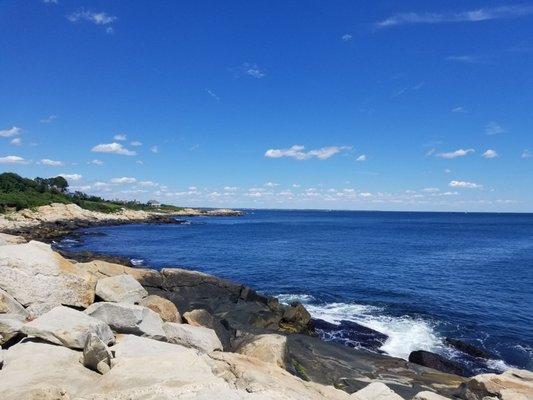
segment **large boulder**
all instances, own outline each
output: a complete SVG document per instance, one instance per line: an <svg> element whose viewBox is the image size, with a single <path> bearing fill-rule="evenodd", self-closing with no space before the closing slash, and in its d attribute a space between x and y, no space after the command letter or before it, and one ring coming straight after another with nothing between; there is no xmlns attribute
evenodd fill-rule
<svg viewBox="0 0 533 400"><path fill-rule="evenodd" d="M139 304L148 308L159 314L164 322L168 322L181 323L182 319L178 310L176 306L170 301L166 299L156 295L150 295L141 300Z"/></svg>
<svg viewBox="0 0 533 400"><path fill-rule="evenodd" d="M92 305L85 310L86 314L102 321L109 325L112 329L118 333L128 333L145 336L161 340L167 337L163 328L163 322L161 318L158 314L146 307L131 304L121 303L99 302Z"/></svg>
<svg viewBox="0 0 533 400"><path fill-rule="evenodd" d="M94 334L107 344L114 340L114 335L107 324L82 312L63 306L58 306L34 320L25 324L21 329L21 332L31 337L36 337L52 343L61 345L75 349L83 349L85 345L88 335Z"/></svg>
<svg viewBox="0 0 533 400"><path fill-rule="evenodd" d="M289 307L284 311L281 322L281 326L283 330L291 333L295 333L305 331L308 329L311 319L311 315L300 302L295 302Z"/></svg>
<svg viewBox="0 0 533 400"><path fill-rule="evenodd" d="M201 326L206 328L213 329L222 343L225 350L229 350L231 346L230 340L231 338L231 333L222 323L217 317L215 317L205 309L198 309L190 311L183 314L183 318L187 324L194 326Z"/></svg>
<svg viewBox="0 0 533 400"><path fill-rule="evenodd" d="M413 400L451 400L451 399L430 391L423 391L416 394L413 398Z"/></svg>
<svg viewBox="0 0 533 400"><path fill-rule="evenodd" d="M193 326L185 324L179 324L167 322L163 326L166 336L166 340L171 343L178 344L187 347L194 348L202 352L207 353L217 350L222 350L223 347L214 330L198 326Z"/></svg>
<svg viewBox="0 0 533 400"><path fill-rule="evenodd" d="M24 325L25 319L17 314L0 314L0 345L3 345L19 334L23 325Z"/></svg>
<svg viewBox="0 0 533 400"><path fill-rule="evenodd" d="M499 375L495 374L482 374L473 377L466 382L462 384L459 390L460 397L467 400L483 400L488 398L492 399L507 400L528 400L533 399L533 372L525 370L511 369Z"/></svg>
<svg viewBox="0 0 533 400"><path fill-rule="evenodd" d="M88 334L86 342L83 351L82 363L86 367L99 372L103 374L111 368L112 353L104 342L95 334Z"/></svg>
<svg viewBox="0 0 533 400"><path fill-rule="evenodd" d="M94 302L94 295L95 278L90 272L77 266L53 251L48 244L32 241L24 244L0 246L0 288L4 290L21 304L29 309L30 313L37 314L59 304L85 308ZM43 303L49 307L42 307Z"/></svg>
<svg viewBox="0 0 533 400"><path fill-rule="evenodd" d="M3 367L0 371L0 399L5 400L38 399L69 399L82 388L92 387L96 382L99 374L83 367L79 362L79 352L64 347L46 343L25 340L3 351L5 359ZM57 397L43 397L47 394L56 393ZM43 396L37 398L37 394Z"/></svg>
<svg viewBox="0 0 533 400"><path fill-rule="evenodd" d="M352 394L351 397L358 400L403 400L403 398L397 394L386 385L381 382L373 382L362 389Z"/></svg>
<svg viewBox="0 0 533 400"><path fill-rule="evenodd" d="M26 318L28 315L28 313L24 307L18 302L9 294L5 290L0 289L0 314L6 313L11 314L17 314L22 316Z"/></svg>
<svg viewBox="0 0 533 400"><path fill-rule="evenodd" d="M26 243L26 240L21 236L17 236L4 233L0 233L0 246L8 245L13 244L19 244Z"/></svg>
<svg viewBox="0 0 533 400"><path fill-rule="evenodd" d="M445 343L464 353L474 357L488 359L494 358L490 353L485 350L465 342L461 340L450 338L446 338Z"/></svg>
<svg viewBox="0 0 533 400"><path fill-rule="evenodd" d="M147 292L138 281L131 276L123 274L100 279L97 283L95 292L98 297L105 301L121 303L139 303L141 299L147 296Z"/></svg>
<svg viewBox="0 0 533 400"><path fill-rule="evenodd" d="M256 358L262 361L276 365L282 368L285 368L287 357L287 340L285 336L277 334L266 334L254 335L250 334L236 340L235 347L235 352L241 354Z"/></svg>
<svg viewBox="0 0 533 400"><path fill-rule="evenodd" d="M408 361L413 363L431 368L443 372L451 374L455 374L461 376L465 376L465 372L463 368L457 363L446 358L438 354L427 351L422 350L418 350L410 353Z"/></svg>

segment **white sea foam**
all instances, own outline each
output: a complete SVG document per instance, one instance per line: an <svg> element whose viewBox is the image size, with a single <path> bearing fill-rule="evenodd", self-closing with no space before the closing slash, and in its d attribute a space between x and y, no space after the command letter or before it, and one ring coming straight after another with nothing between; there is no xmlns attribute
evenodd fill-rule
<svg viewBox="0 0 533 400"><path fill-rule="evenodd" d="M331 303L320 305L309 303L313 296L305 295L293 295L283 294L276 297L283 303L289 303L288 299L300 299L307 309L313 317L338 325L342 320L354 322L387 335L388 338L380 349L392 356L407 359L411 352L417 350L424 350L441 353L445 347L442 340L431 323L422 319L413 318L408 316L397 317L387 316L383 308L353 303ZM301 299L308 299L303 302Z"/></svg>
<svg viewBox="0 0 533 400"><path fill-rule="evenodd" d="M143 259L137 259L134 258L130 259L130 261L133 266L139 266L143 265L144 261Z"/></svg>
<svg viewBox="0 0 533 400"><path fill-rule="evenodd" d="M311 302L315 300L315 299L312 295L304 294L280 294L275 296L281 303L286 304L290 304L296 301L301 302L301 303L306 305Z"/></svg>
<svg viewBox="0 0 533 400"><path fill-rule="evenodd" d="M503 372L513 368L513 367L505 363L505 361L497 359L488 359L490 360L486 360L487 367L500 372Z"/></svg>

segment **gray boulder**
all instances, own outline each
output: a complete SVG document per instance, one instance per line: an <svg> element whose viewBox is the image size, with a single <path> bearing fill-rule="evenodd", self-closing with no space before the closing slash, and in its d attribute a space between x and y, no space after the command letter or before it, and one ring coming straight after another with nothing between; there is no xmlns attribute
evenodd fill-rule
<svg viewBox="0 0 533 400"><path fill-rule="evenodd" d="M82 312L63 306L58 306L34 320L25 324L21 329L21 332L29 336L37 337L52 343L61 345L75 349L84 349L88 334L94 334L98 337L105 343L109 343L114 340L114 336L111 330L107 324Z"/></svg>
<svg viewBox="0 0 533 400"><path fill-rule="evenodd" d="M88 335L83 352L83 356L82 360L85 367L95 370L103 374L109 370L111 366L111 361L113 357L111 352L105 343L96 335L92 333Z"/></svg>
<svg viewBox="0 0 533 400"><path fill-rule="evenodd" d="M17 314L0 314L0 345L2 345L10 340L16 336L20 332L23 325L24 325L25 319Z"/></svg>
<svg viewBox="0 0 533 400"><path fill-rule="evenodd" d="M22 316L25 318L29 315L25 308L10 295L4 290L0 289L0 314L6 313L9 314L17 314Z"/></svg>
<svg viewBox="0 0 533 400"><path fill-rule="evenodd" d="M100 279L97 283L95 292L98 297L105 301L121 303L138 303L149 294L136 279L129 275L124 274Z"/></svg>
<svg viewBox="0 0 533 400"><path fill-rule="evenodd" d="M209 353L216 350L221 350L224 348L214 330L203 327L172 323L167 322L162 325L165 332L167 341L171 343L183 345L183 346L197 349L205 353Z"/></svg>
<svg viewBox="0 0 533 400"><path fill-rule="evenodd" d="M106 323L117 333L127 333L149 337L154 339L163 340L166 335L163 329L163 322L161 318L158 314L146 307L131 304L121 303L99 302L92 305L85 310L86 314Z"/></svg>

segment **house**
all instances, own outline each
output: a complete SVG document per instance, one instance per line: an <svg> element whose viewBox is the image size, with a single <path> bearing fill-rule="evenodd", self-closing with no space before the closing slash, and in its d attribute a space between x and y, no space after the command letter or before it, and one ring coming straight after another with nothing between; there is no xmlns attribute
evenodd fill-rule
<svg viewBox="0 0 533 400"><path fill-rule="evenodd" d="M146 203L150 206L155 208L159 208L161 207L161 203L156 200L150 200Z"/></svg>

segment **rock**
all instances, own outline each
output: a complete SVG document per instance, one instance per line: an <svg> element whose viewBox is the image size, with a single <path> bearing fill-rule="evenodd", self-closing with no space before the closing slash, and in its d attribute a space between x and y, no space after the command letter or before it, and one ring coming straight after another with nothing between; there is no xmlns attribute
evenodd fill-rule
<svg viewBox="0 0 533 400"><path fill-rule="evenodd" d="M192 326L184 324L179 324L167 322L162 325L165 332L167 341L171 343L183 345L183 346L197 349L205 353L209 353L216 350L222 350L223 347L214 330L198 326Z"/></svg>
<svg viewBox="0 0 533 400"><path fill-rule="evenodd" d="M184 313L183 318L189 325L196 326L202 326L206 328L213 329L217 335L223 345L224 350L229 350L231 346L230 342L231 334L229 330L222 323L218 318L216 318L205 309L197 309Z"/></svg>
<svg viewBox="0 0 533 400"><path fill-rule="evenodd" d="M282 320L282 324L281 324L285 331L293 333L304 331L308 329L311 320L311 316L302 304L298 302L294 302L289 308L287 308L283 314Z"/></svg>
<svg viewBox="0 0 533 400"><path fill-rule="evenodd" d="M388 336L372 329L351 321L344 320L337 324L333 324L323 320L317 319L313 319L311 322L315 330L321 333L320 337L325 337L331 340L346 344L351 347L355 347L369 349L377 352L381 352L380 349L388 338Z"/></svg>
<svg viewBox="0 0 533 400"><path fill-rule="evenodd" d="M25 308L10 295L6 292L0 288L0 314L6 313L9 314L17 314L25 318L29 315Z"/></svg>
<svg viewBox="0 0 533 400"><path fill-rule="evenodd" d="M351 397L358 400L402 400L404 399L390 389L388 386L381 382L373 382L362 389L352 394Z"/></svg>
<svg viewBox="0 0 533 400"><path fill-rule="evenodd" d="M463 368L458 364L450 360L449 360L438 354L422 350L418 350L410 353L408 360L410 362L425 366L440 371L447 373L454 374L461 376L465 376L465 372Z"/></svg>
<svg viewBox="0 0 533 400"><path fill-rule="evenodd" d="M0 314L0 345L3 345L19 334L22 327L25 321L25 318L17 314Z"/></svg>
<svg viewBox="0 0 533 400"><path fill-rule="evenodd" d="M42 304L48 304L54 306L62 304L78 307L86 307L94 302L94 291L95 279L91 273L73 264L53 251L50 246L39 242L32 241L25 244L0 246L0 287L25 307L34 306L33 309L39 309Z"/></svg>
<svg viewBox="0 0 533 400"><path fill-rule="evenodd" d="M452 400L448 398L440 395L436 393L428 391L423 391L416 394L413 398L413 400Z"/></svg>
<svg viewBox="0 0 533 400"><path fill-rule="evenodd" d="M128 333L145 336L161 340L167 337L163 328L163 322L161 318L158 314L146 307L131 304L121 303L100 302L95 303L85 310L86 314L106 323L115 331L119 333Z"/></svg>
<svg viewBox="0 0 533 400"><path fill-rule="evenodd" d="M533 399L533 372L525 370L511 369L499 375L495 374L482 374L473 377L459 387L459 394L461 398L468 400L484 400L487 398L495 398L501 400L528 400Z"/></svg>
<svg viewBox="0 0 533 400"><path fill-rule="evenodd" d="M474 357L488 359L495 358L491 354L486 351L482 349L460 340L451 338L446 338L445 343L464 353Z"/></svg>
<svg viewBox="0 0 533 400"><path fill-rule="evenodd" d="M95 292L98 297L105 301L121 303L138 303L149 294L146 291L139 282L129 275L117 275L115 276L100 279L97 283Z"/></svg>
<svg viewBox="0 0 533 400"><path fill-rule="evenodd" d="M287 340L285 336L277 334L262 334L258 335L246 335L242 338L239 339L235 346L235 352L241 354L256 358L262 361L276 365L284 369L285 367L287 356Z"/></svg>
<svg viewBox="0 0 533 400"><path fill-rule="evenodd" d="M105 366L102 364L107 364L107 371L111 365L112 353L104 342L96 335L91 333L87 337L87 339L83 351L83 365L88 368L95 370L103 374L102 370L105 370Z"/></svg>
<svg viewBox="0 0 533 400"><path fill-rule="evenodd" d="M107 324L82 312L63 306L58 306L34 320L25 324L20 331L28 336L37 337L52 343L75 349L84 349L88 334L94 334L106 344L112 342L114 338L113 334Z"/></svg>
<svg viewBox="0 0 533 400"><path fill-rule="evenodd" d="M110 277L124 274L125 267L122 265L105 261L99 260L93 260L88 262L82 263L78 263L78 266L94 272L96 274L101 278L106 277Z"/></svg>
<svg viewBox="0 0 533 400"><path fill-rule="evenodd" d="M159 296L155 295L149 295L140 301L140 305L147 307L155 312L160 315L160 316L164 322L170 322L181 323L182 319L178 310L176 306L170 301Z"/></svg>
<svg viewBox="0 0 533 400"><path fill-rule="evenodd" d="M124 267L125 273L133 277L145 287L162 287L163 283L163 275L158 271L151 269L147 268L133 267Z"/></svg>
<svg viewBox="0 0 533 400"><path fill-rule="evenodd" d="M26 339L4 351L5 360L4 365L0 372L0 396L2 400L41 399L66 400L70 398L67 394L73 394L86 387L92 387L100 375L82 366L79 362L79 352L60 346L39 342L33 342ZM49 397L53 394L59 394L63 397ZM41 397L35 397L38 393Z"/></svg>
<svg viewBox="0 0 533 400"><path fill-rule="evenodd" d="M0 246L14 244L19 244L26 243L26 240L21 236L17 236L4 233L0 233Z"/></svg>

